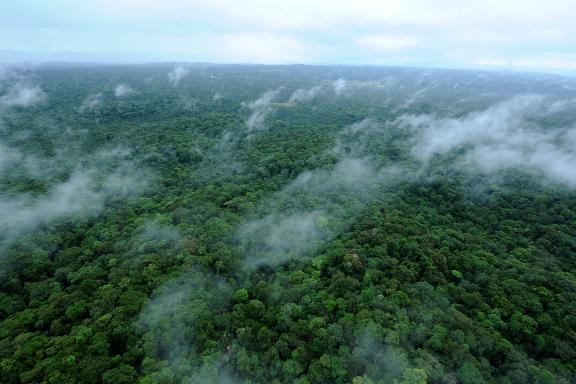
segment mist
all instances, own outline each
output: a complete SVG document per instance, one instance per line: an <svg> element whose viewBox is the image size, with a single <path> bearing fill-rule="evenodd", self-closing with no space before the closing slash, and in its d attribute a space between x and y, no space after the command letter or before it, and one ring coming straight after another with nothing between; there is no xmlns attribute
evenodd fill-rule
<svg viewBox="0 0 576 384"><path fill-rule="evenodd" d="M189 70L189 69L184 67L180 65L176 65L172 71L168 73L167 77L169 82L172 83L173 86L177 86L184 77L188 74Z"/></svg>
<svg viewBox="0 0 576 384"><path fill-rule="evenodd" d="M576 51L575 0L535 1L294 1L50 1L2 1L0 19L0 229L0 383L179 384L424 384L576 383Z"/></svg>
<svg viewBox="0 0 576 384"><path fill-rule="evenodd" d="M45 194L35 195L23 193L15 194L1 194L0 199L0 210L4 213L0 218L0 257L7 247L22 236L50 223L63 219L74 218L76 220L94 216L98 214L104 209L106 201L110 199L124 198L143 192L147 186L148 180L145 174L136 170L127 164L116 168L111 172L94 169L77 169L65 180L52 186Z"/></svg>
<svg viewBox="0 0 576 384"><path fill-rule="evenodd" d="M271 104L273 100L277 97L281 90L280 88L267 91L255 100L248 102L243 102L241 106L253 111L246 121L246 125L249 132L260 131L266 129L265 120L273 111Z"/></svg>
<svg viewBox="0 0 576 384"><path fill-rule="evenodd" d="M103 98L103 94L101 93L95 93L97 94L92 94L87 96L82 102L79 108L79 110L81 113L94 110L100 107L102 103Z"/></svg>
<svg viewBox="0 0 576 384"><path fill-rule="evenodd" d="M405 370L410 367L408 357L404 349L391 345L386 345L377 331L369 328L363 330L358 337L354 351L354 355L374 363L366 367L366 376L384 382L391 382L396 379L398 379Z"/></svg>
<svg viewBox="0 0 576 384"><path fill-rule="evenodd" d="M137 325L140 332L144 333L149 341L145 347L150 355L162 358L177 375L186 382L198 384L216 382L233 383L232 378L224 367L226 357L222 351L211 359L203 359L200 353L196 348L197 339L201 335L203 320L214 313L225 310L233 293L231 286L224 280L212 275L205 271L190 270L174 280L166 284L152 296L151 300L141 313ZM226 344L223 344L221 349L225 350ZM232 343L232 340L225 340L226 343Z"/></svg>
<svg viewBox="0 0 576 384"><path fill-rule="evenodd" d="M323 93L327 89L323 86L319 85L308 89L298 89L293 92L289 98L289 102L294 103L300 103L307 102L312 100Z"/></svg>
<svg viewBox="0 0 576 384"><path fill-rule="evenodd" d="M339 78L332 81L326 81L319 85L306 89L297 89L290 95L289 102L294 103L302 103L309 102L315 99L331 95L338 97L346 95L348 91L354 88L359 89L368 87L372 87L379 83L375 81L355 81L352 85L350 81L343 78Z"/></svg>
<svg viewBox="0 0 576 384"><path fill-rule="evenodd" d="M336 95L339 96L342 94L347 87L348 84L346 80L342 78L340 78L338 79L332 83L333 87L333 89Z"/></svg>
<svg viewBox="0 0 576 384"><path fill-rule="evenodd" d="M262 208L265 216L247 222L238 232L238 237L246 255L248 266L269 265L278 265L292 259L305 258L325 243L344 231L367 206L376 200L386 198L388 189L410 178L411 173L399 165L388 165L379 163L364 153L372 135L380 135L388 128L383 124L365 119L343 129L339 135L336 144L326 153L337 156L338 160L330 169L317 169L301 173L291 182L265 202Z"/></svg>
<svg viewBox="0 0 576 384"><path fill-rule="evenodd" d="M244 226L239 234L249 248L247 259L249 264L258 265L262 264L273 265L278 265L289 259L301 258L309 251L320 245L321 241L333 237L329 229L324 226L329 222L321 210L311 212L298 212L289 215L275 214L270 214L261 219L250 222Z"/></svg>
<svg viewBox="0 0 576 384"><path fill-rule="evenodd" d="M443 118L432 115L402 115L395 120L380 122L368 118L346 127L337 135L334 147L327 152L339 159L331 168L303 172L262 206L263 216L248 222L239 230L238 235L250 266L277 265L289 260L306 257L347 228L358 214L372 202L386 198L387 187L419 178L418 165L439 168L455 165L470 172L490 174L507 169L518 169L570 187L576 186L576 151L574 126L542 129L543 120L571 107L572 101L536 95L520 95L477 112L471 112L461 117ZM389 164L378 159L374 150L402 131L406 132L409 153L416 162ZM436 156L445 155L458 152L453 164L433 162ZM268 94L253 105L263 106L270 102L272 94ZM414 100L424 96L424 91L414 95ZM307 93L299 92L297 96L304 100Z"/></svg>
<svg viewBox="0 0 576 384"><path fill-rule="evenodd" d="M10 87L6 93L0 97L0 106L9 107L28 107L45 101L47 97L46 93L37 85L33 85L23 82L18 82Z"/></svg>
<svg viewBox="0 0 576 384"><path fill-rule="evenodd" d="M129 86L125 84L118 84L114 89L114 93L116 97L123 97L128 96L135 93L135 91Z"/></svg>
<svg viewBox="0 0 576 384"><path fill-rule="evenodd" d="M4 167L11 165L15 163L19 163L24 157L18 150L5 145L0 142L0 173Z"/></svg>
<svg viewBox="0 0 576 384"><path fill-rule="evenodd" d="M470 113L460 118L440 118L430 115L406 115L399 118L398 122L401 127L414 130L415 136L411 153L417 159L426 164L437 156L458 152L462 168L487 173L492 173L507 169L518 169L570 187L576 187L576 145L574 139L576 132L576 126L543 128L541 121L551 115L569 107L570 103L555 101L540 95L521 95L495 105L483 111Z"/></svg>
<svg viewBox="0 0 576 384"><path fill-rule="evenodd" d="M165 223L159 220L152 220L143 224L139 230L139 240L143 245L140 247L145 247L147 243L160 243L161 245L168 244L173 244L182 238L181 234L174 226L168 223Z"/></svg>
<svg viewBox="0 0 576 384"><path fill-rule="evenodd" d="M144 192L148 187L151 175L140 167L127 148L119 147L103 147L91 152L81 150L83 136L50 120L45 121L41 119L34 123L31 129L39 130L50 138L45 145L50 146L67 138L72 141L67 146L56 146L48 157L39 152L31 151L26 145L29 131L8 131L4 133L5 143L0 141L0 176L7 181L6 188L0 195L0 209L4 214L0 219L0 256L4 256L14 242L48 225L81 221L98 215L104 210L108 201L127 198ZM30 180L32 185L43 185L41 190L23 191L10 187L10 180L16 178ZM19 97L18 103L12 102L11 106L18 105L24 108L35 104L26 92L27 97Z"/></svg>

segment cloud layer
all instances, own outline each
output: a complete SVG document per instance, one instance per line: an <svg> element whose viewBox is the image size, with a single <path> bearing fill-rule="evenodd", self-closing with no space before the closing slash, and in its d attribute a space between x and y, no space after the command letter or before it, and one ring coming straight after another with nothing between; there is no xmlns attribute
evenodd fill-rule
<svg viewBox="0 0 576 384"><path fill-rule="evenodd" d="M0 47L9 50L19 50L26 47L35 52L69 52L59 56L29 55L25 60L58 60L74 58L78 60L106 60L106 56L98 56L97 52L109 52L108 60L121 60L121 56L110 52L125 52L125 60L156 61L206 61L232 63L318 63L400 65L454 67L489 67L576 71L576 27L573 22L576 12L572 0L554 0L543 2L538 0L470 1L441 0L433 2L422 0L368 0L358 3L343 0L293 1L288 2L248 0L239 5L229 0L219 0L210 2L179 0L154 1L108 0L93 2L75 2L71 0L56 0L48 5L38 0L24 0L17 2L4 2L0 7ZM11 53L7 52L4 59L11 60ZM12 52L13 60L18 60L18 54ZM65 15L58 9L68 9Z"/></svg>

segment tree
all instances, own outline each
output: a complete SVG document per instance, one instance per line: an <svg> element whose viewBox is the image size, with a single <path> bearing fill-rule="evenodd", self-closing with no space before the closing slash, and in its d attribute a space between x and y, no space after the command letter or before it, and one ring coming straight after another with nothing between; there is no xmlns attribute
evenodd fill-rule
<svg viewBox="0 0 576 384"><path fill-rule="evenodd" d="M426 384L427 380L427 375L425 370L420 368L409 368L404 371L400 380L399 381L395 380L395 383L400 384Z"/></svg>

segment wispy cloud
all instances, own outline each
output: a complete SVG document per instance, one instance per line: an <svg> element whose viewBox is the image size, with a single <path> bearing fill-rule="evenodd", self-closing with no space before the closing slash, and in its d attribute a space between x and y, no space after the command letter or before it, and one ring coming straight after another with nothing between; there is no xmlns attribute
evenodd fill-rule
<svg viewBox="0 0 576 384"><path fill-rule="evenodd" d="M144 174L132 168L120 167L109 173L94 169L78 169L66 180L53 186L47 193L40 195L19 194L14 196L3 194L0 198L0 210L4 213L0 218L0 257L4 248L9 245L20 236L48 223L74 215L89 216L95 215L103 209L106 199L122 197L141 192L146 185L147 179Z"/></svg>
<svg viewBox="0 0 576 384"><path fill-rule="evenodd" d="M188 74L189 71L190 70L180 65L176 65L172 71L168 73L167 77L170 82L175 86L177 86L184 77Z"/></svg>
<svg viewBox="0 0 576 384"><path fill-rule="evenodd" d="M250 266L265 264L270 265L278 265L288 260L306 257L312 251L340 233L346 228L361 210L376 199L385 197L387 187L408 179L400 166L382 166L363 153L372 135L380 135L387 129L385 125L369 120L363 120L343 130L339 136L338 142L330 152L340 158L331 169L317 169L301 173L290 183L265 203L266 214L248 222L239 230L238 235ZM288 210L282 208L286 205L292 208Z"/></svg>
<svg viewBox="0 0 576 384"><path fill-rule="evenodd" d="M103 98L103 94L101 93L95 93L97 94L93 94L89 95L84 99L79 107L79 111L82 112L91 111L97 109L102 103Z"/></svg>
<svg viewBox="0 0 576 384"><path fill-rule="evenodd" d="M266 128L265 124L265 120L272 111L271 104L273 100L277 97L280 92L280 89L276 89L267 91L263 94L257 99L249 102L242 103L242 106L251 110L252 112L246 121L246 125L249 131L253 131L262 130Z"/></svg>
<svg viewBox="0 0 576 384"><path fill-rule="evenodd" d="M125 84L118 84L114 89L114 93L116 97L123 97L128 96L136 92L129 86Z"/></svg>
<svg viewBox="0 0 576 384"><path fill-rule="evenodd" d="M28 107L46 100L47 96L43 90L38 86L29 84L25 82L17 82L16 84L12 85L6 93L0 97L0 106L9 107Z"/></svg>
<svg viewBox="0 0 576 384"><path fill-rule="evenodd" d="M140 314L137 325L139 331L146 334L154 343L149 344L146 352L153 356L162 357L178 376L186 382L195 383L234 383L233 379L222 366L221 355L215 355L210 359L202 358L198 344L202 342L203 336L202 324L207 320L207 316L226 310L233 292L231 286L224 280L203 271L191 270L157 290L148 304ZM213 299L218 296L218 300Z"/></svg>
<svg viewBox="0 0 576 384"><path fill-rule="evenodd" d="M430 115L410 116L402 116L399 120L399 124L416 130L416 137L412 154L418 159L426 163L438 155L443 155L456 151L462 152L463 169L476 170L490 173L505 169L517 169L543 176L553 181L572 187L576 187L576 148L572 139L576 136L576 128L549 127L544 129L539 125L538 120L573 107L576 101L554 101L540 95L523 95L497 104L483 111L471 113L461 118L438 118Z"/></svg>

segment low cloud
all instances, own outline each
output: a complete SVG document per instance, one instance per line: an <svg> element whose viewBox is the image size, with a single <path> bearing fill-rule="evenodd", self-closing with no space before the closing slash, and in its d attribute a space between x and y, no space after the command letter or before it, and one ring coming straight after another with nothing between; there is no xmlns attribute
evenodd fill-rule
<svg viewBox="0 0 576 384"><path fill-rule="evenodd" d="M119 150L109 150L95 153L82 159L88 164L94 163L94 166L78 167L64 181L56 182L51 182L52 186L44 193L40 194L16 193L11 193L7 191L0 195L0 211L4 213L0 219L0 256L8 246L22 236L35 230L44 225L60 220L84 218L96 215L102 211L107 200L112 199L125 198L141 193L147 188L150 176L130 161L121 159L125 156L125 151ZM54 164L60 160L34 158L12 151L9 161L16 159L25 164L43 163L44 168L30 167L33 176L42 179L49 180L54 177L53 173L58 166ZM50 169L49 174L37 174L42 169ZM107 162L113 165L105 167L95 165Z"/></svg>
<svg viewBox="0 0 576 384"><path fill-rule="evenodd" d="M325 87L321 86L316 86L309 89L299 89L293 92L289 98L289 102L295 102L300 103L307 102L315 98L319 95L324 91L325 91Z"/></svg>
<svg viewBox="0 0 576 384"><path fill-rule="evenodd" d="M461 118L439 118L431 115L403 116L399 119L399 125L415 130L415 140L412 152L413 156L424 163L429 163L436 155L445 155L455 151L462 152L462 167L473 169L488 173L513 168L543 176L553 181L572 187L576 187L576 147L573 140L576 135L576 127L564 128L548 126L544 128L540 121L570 105L570 103L554 101L540 95L526 95L516 97L493 106L483 111L471 113Z"/></svg>
<svg viewBox="0 0 576 384"><path fill-rule="evenodd" d="M141 229L140 238L142 242L155 241L175 242L181 238L181 235L175 227L171 225L155 221L151 221L146 223Z"/></svg>
<svg viewBox="0 0 576 384"><path fill-rule="evenodd" d="M3 123L2 118L7 111L12 107L17 107L26 108L46 101L47 97L46 93L38 85L33 85L23 76L17 72L4 68L0 68L0 91L4 88L8 89L0 98L0 132L2 129ZM30 164L29 159L18 149L10 145L8 145L0 141L0 172L6 167L14 164L18 164L22 167L27 168Z"/></svg>
<svg viewBox="0 0 576 384"><path fill-rule="evenodd" d="M333 87L333 89L336 95L339 96L343 93L347 86L347 82L345 79L341 78L339 79L338 79L332 83Z"/></svg>
<svg viewBox="0 0 576 384"><path fill-rule="evenodd" d="M270 90L261 95L259 98L250 102L243 102L241 105L253 111L246 121L246 125L249 132L261 130L264 130L266 127L264 123L266 118L269 116L272 111L271 103L278 95L281 89L274 90Z"/></svg>
<svg viewBox="0 0 576 384"><path fill-rule="evenodd" d="M373 88L382 87L382 83L378 81L349 81L343 78L339 78L332 81L327 81L321 84L308 89L298 89L293 92L289 98L289 102L294 103L304 103L323 96L332 95L339 97L347 94L351 91L360 90L364 90L367 88ZM362 97L366 97L366 95L362 95Z"/></svg>
<svg viewBox="0 0 576 384"><path fill-rule="evenodd" d="M356 346L353 351L354 355L362 359L362 361L371 361L375 364L365 365L366 375L369 377L380 382L395 382L410 365L408 357L404 348L386 344L382 335L375 331L368 328L361 332L356 342Z"/></svg>
<svg viewBox="0 0 576 384"><path fill-rule="evenodd" d="M79 108L79 110L81 113L94 110L98 108L101 104L102 103L103 95L102 93L95 93L97 94L92 94L86 97L82 102Z"/></svg>
<svg viewBox="0 0 576 384"><path fill-rule="evenodd" d="M30 84L23 82L18 82L11 86L5 94L0 97L0 106L9 107L28 107L45 101L47 97L44 91L39 86Z"/></svg>
<svg viewBox="0 0 576 384"><path fill-rule="evenodd" d="M386 127L370 120L364 120L343 130L335 146L328 152L340 158L331 169L318 169L304 172L266 202L264 208L264 215L247 223L239 230L238 235L249 266L265 265L277 265L289 260L306 257L321 245L344 231L361 211L376 199L385 197L389 186L407 178L401 167L381 165L363 153L371 134L381 134Z"/></svg>
<svg viewBox="0 0 576 384"><path fill-rule="evenodd" d="M123 97L128 96L135 93L135 91L129 86L125 84L120 84L115 87L114 92L115 96L118 97Z"/></svg>
<svg viewBox="0 0 576 384"><path fill-rule="evenodd" d="M4 167L14 163L21 162L24 157L20 151L16 149L3 144L0 141L0 171L2 171Z"/></svg>
<svg viewBox="0 0 576 384"><path fill-rule="evenodd" d="M193 111L195 110L198 103L196 99L195 98L185 97L181 97L178 101L179 106L184 110L187 111Z"/></svg>
<svg viewBox="0 0 576 384"><path fill-rule="evenodd" d="M38 197L27 195L20 195L13 198L3 196L0 200L0 206L3 214L0 220L0 225L3 239L20 234L24 230L43 224L53 219L81 211L88 213L99 210L102 202L102 195L93 188L93 178L89 173L77 172L67 180L56 186L44 196Z"/></svg>
<svg viewBox="0 0 576 384"><path fill-rule="evenodd" d="M184 77L188 74L189 71L190 70L180 65L176 65L172 71L168 73L167 77L168 77L169 82L171 82L173 86L177 86Z"/></svg>
<svg viewBox="0 0 576 384"><path fill-rule="evenodd" d="M322 227L322 223L327 220L320 210L312 212L298 212L290 215L270 214L261 219L250 222L242 229L239 235L241 239L249 239L247 260L251 264L265 264L274 265L279 264L289 259L302 257L308 251L319 245L319 241L330 236L329 230Z"/></svg>
<svg viewBox="0 0 576 384"><path fill-rule="evenodd" d="M243 106L244 106L251 109L256 109L266 107L271 103L274 98L276 98L280 91L280 89L275 89L277 90L268 90L257 99L250 102L244 103L243 102Z"/></svg>
<svg viewBox="0 0 576 384"><path fill-rule="evenodd" d="M412 93L407 95L403 99L393 110L393 112L397 112L409 110L412 106L418 102L423 100L425 98L426 94L432 87L424 87Z"/></svg>
<svg viewBox="0 0 576 384"><path fill-rule="evenodd" d="M225 281L204 271L197 271L191 270L169 283L164 285L154 293L150 302L141 313L137 323L138 330L145 334L145 339L152 341L146 345L146 353L158 359L162 359L173 371L178 378L190 383L233 383L232 376L225 366L225 352L232 342L231 337L221 339L221 345L217 346L219 352L213 350L212 357L208 359L202 355L198 345L205 339L205 325L207 321L211 321L214 313L219 313L228 310L229 300L232 296L233 290ZM156 373L152 373L149 377L154 378Z"/></svg>

